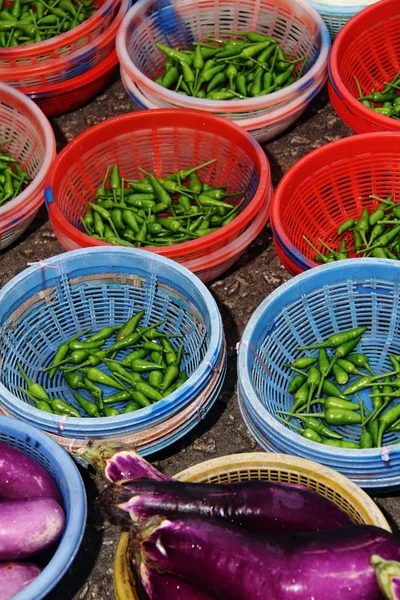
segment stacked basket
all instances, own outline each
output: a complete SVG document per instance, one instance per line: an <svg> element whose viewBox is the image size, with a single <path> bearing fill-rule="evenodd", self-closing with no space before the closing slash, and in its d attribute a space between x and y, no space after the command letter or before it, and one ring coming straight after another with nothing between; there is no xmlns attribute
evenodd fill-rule
<svg viewBox="0 0 400 600"><path fill-rule="evenodd" d="M94 4L98 9L96 13L78 26L67 32L43 42L8 49L0 48L0 80L19 89L37 103L47 115L54 116L74 110L92 98L110 79L118 62L115 50L115 42L117 31L125 14L130 6L132 0L96 0Z"/></svg>
<svg viewBox="0 0 400 600"><path fill-rule="evenodd" d="M7 146L11 154L32 179L31 183L14 199L0 207L0 251L11 244L26 230L43 202L45 178L56 153L56 144L54 134L49 122L37 106L20 92L0 82L0 140L11 140Z"/></svg>
<svg viewBox="0 0 400 600"><path fill-rule="evenodd" d="M317 10L324 20L328 28L332 40L334 40L337 35L342 28L348 21L369 5L364 5L352 6L350 1L349 6L329 5L322 3L317 0L309 0L310 4Z"/></svg>
<svg viewBox="0 0 400 600"><path fill-rule="evenodd" d="M356 351L367 355L372 369L377 373L388 372L392 369L389 354L400 352L400 314L398 309L400 285L400 266L392 260L364 259L343 261L313 269L294 278L277 289L258 307L245 329L238 353L238 381L239 403L243 417L251 433L264 449L304 457L326 465L346 475L362 487L372 489L394 488L400 486L400 464L399 433L388 432L384 435L382 448L368 449L349 449L329 446L309 440L278 421L277 410L290 411L293 405L293 396L287 392L289 382L293 377L293 372L285 365L292 362L298 355L297 346L319 343L334 333L360 326L368 326ZM331 426L336 432L352 442L358 442L361 432L361 425ZM371 411L370 389L360 391L360 398ZM310 350L309 355L318 356L318 350ZM300 420L292 419L293 425L300 425Z"/></svg>
<svg viewBox="0 0 400 600"><path fill-rule="evenodd" d="M217 398L225 376L226 354L221 318L215 302L205 286L186 269L171 261L145 251L123 248L93 248L66 253L26 270L9 282L0 293L2 380L0 386L0 405L6 412L55 436L57 441L70 449L86 444L88 439L115 439L133 444L143 455L160 450L181 437L203 418ZM47 366L59 345L77 333L91 327L93 332L105 326L122 324L133 314L143 309L145 313L142 323L146 326L166 319L160 329L163 333L175 335L170 341L177 349L182 342L185 352L182 364L190 378L180 388L155 404L128 414L104 418L64 418L35 409L20 388L25 387L17 366L18 361L29 376L43 385L51 397L61 397L82 412L59 370L52 380L41 368ZM104 388L105 395L112 393L111 389Z"/></svg>
<svg viewBox="0 0 400 600"><path fill-rule="evenodd" d="M353 218L357 219L364 208L373 209L379 205L379 200L369 197L372 195L385 198L392 195L396 202L400 196L400 135L390 132L377 132L345 138L325 145L308 154L292 166L282 179L275 192L271 206L271 224L275 249L283 265L293 276L318 265L315 261L316 253L305 238L320 251L327 253L319 239L338 250L341 239L345 239L350 257L356 257L353 236L350 230L343 236L338 236L337 232L340 225L347 219Z"/></svg>
<svg viewBox="0 0 400 600"><path fill-rule="evenodd" d="M327 59L330 46L329 33L320 15L304 0L280 0L273 3L269 0L261 0L256 3L243 4L238 0L232 0L222 3L211 0L200 3L190 0L173 0L166 4L161 0L140 0L127 14L118 33L116 46L121 65L122 81L128 93L137 104L146 109L172 107L198 109L214 113L235 121L260 141L267 141L289 127L304 111L311 100L323 87L327 73ZM165 56L154 46L156 42L172 47L193 48L194 41L202 41L209 36L227 39L226 30L243 31L253 31L274 37L280 44L284 51L297 57L310 56L303 75L298 81L279 91L257 98L230 101L204 100L183 95L165 88L153 81L160 75Z"/></svg>
<svg viewBox="0 0 400 600"><path fill-rule="evenodd" d="M84 233L80 221L86 210L88 200L92 200L108 166L117 161L124 179L132 179L140 176L139 167L162 176L182 168L189 168L217 158L216 161L200 171L201 179L213 185L227 185L230 192L241 192L245 198L238 216L230 223L212 233L194 240L165 247L147 246L148 250L175 260L194 272L205 283L220 275L236 261L265 226L268 219L272 187L269 162L261 148L245 131L227 120L200 111L158 110L150 113L137 112L110 119L89 129L74 140L59 154L53 165L46 183L46 200L53 229L65 250L108 244ZM232 202L239 202L240 194Z"/></svg>
<svg viewBox="0 0 400 600"><path fill-rule="evenodd" d="M400 121L377 113L365 106L358 100L359 94L356 80L360 84L363 94L368 95L373 91L382 91L385 83L392 81L399 71L400 49L399 43L400 17L398 0L382 0L357 14L347 23L338 36L333 46L329 61L329 96L334 109L343 121L357 133L365 133L373 131L400 131Z"/></svg>

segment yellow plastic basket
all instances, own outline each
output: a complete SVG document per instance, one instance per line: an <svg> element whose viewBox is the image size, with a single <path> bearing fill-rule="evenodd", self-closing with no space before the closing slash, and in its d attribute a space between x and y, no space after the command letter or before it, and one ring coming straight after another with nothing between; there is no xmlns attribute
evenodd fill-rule
<svg viewBox="0 0 400 600"><path fill-rule="evenodd" d="M225 483L253 480L258 480L282 482L301 484L315 491L333 502L347 513L356 523L374 525L390 531L390 527L386 519L373 500L354 483L342 475L329 468L308 460L282 454L256 453L247 453L227 456L207 461L189 468L177 474L174 478L186 482ZM128 534L123 532L118 546L114 566L114 583L116 600L138 600L132 575L126 556L126 552L128 541Z"/></svg>

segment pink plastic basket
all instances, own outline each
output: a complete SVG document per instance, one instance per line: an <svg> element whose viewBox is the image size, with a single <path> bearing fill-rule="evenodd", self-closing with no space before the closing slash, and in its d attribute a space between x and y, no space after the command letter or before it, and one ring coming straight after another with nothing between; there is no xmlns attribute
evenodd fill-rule
<svg viewBox="0 0 400 600"><path fill-rule="evenodd" d="M25 230L34 217L44 199L44 181L56 153L56 144L54 134L50 124L40 109L30 100L20 92L0 82L0 139L13 139L7 145L7 149L34 181L13 200L0 207L0 249L3 249L15 241Z"/></svg>

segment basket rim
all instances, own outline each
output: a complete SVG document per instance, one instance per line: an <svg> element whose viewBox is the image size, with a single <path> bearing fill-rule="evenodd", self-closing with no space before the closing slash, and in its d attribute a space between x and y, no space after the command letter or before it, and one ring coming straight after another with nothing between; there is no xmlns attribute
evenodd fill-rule
<svg viewBox="0 0 400 600"><path fill-rule="evenodd" d="M60 152L53 163L45 183L46 192L52 185L57 169L62 161L68 156L74 153L74 149L89 139L99 131L113 130L115 123L127 125L126 131L134 131L137 121L143 129L142 123L146 123L147 119L159 120L166 125L172 120L176 122L183 113L187 118L192 117L196 119L193 130L198 130L198 121L207 122L223 128L225 138L227 138L230 130L251 146L255 154L253 161L259 177L258 185L253 197L244 210L230 223L224 226L223 236L227 237L236 230L243 226L247 225L250 219L254 218L262 207L271 184L271 169L268 159L259 144L251 135L238 125L215 115L201 111L174 109L153 109L150 116L145 112L141 111L130 113L109 119L90 128L79 135ZM54 201L49 203L49 213L50 221L56 221L57 227L61 227L65 235L76 243L92 247L105 247L110 248L114 245L92 238L72 225L64 216ZM145 251L171 258L196 250L205 249L209 245L221 239L221 229L200 238L169 247L148 247ZM153 129L160 126L159 122L152 125Z"/></svg>
<svg viewBox="0 0 400 600"><path fill-rule="evenodd" d="M85 34L95 28L96 24L101 22L104 18L121 0L104 0L104 2L94 14L80 24L69 31L62 33L47 40L23 46L15 47L9 49L0 49L0 58L8 58L8 54L12 54L13 58L32 57L32 52L34 57L39 56L43 53L69 44Z"/></svg>
<svg viewBox="0 0 400 600"><path fill-rule="evenodd" d="M30 210L37 202L36 195L39 191L40 187L44 185L45 178L56 155L56 144L55 135L50 123L40 108L29 98L20 91L9 86L0 81L0 100L4 100L9 103L13 108L15 104L22 104L35 118L39 123L45 138L45 152L42 164L36 176L30 184L15 198L0 208L0 225L3 218L8 220L25 208ZM39 204L44 200L41 198Z"/></svg>
<svg viewBox="0 0 400 600"><path fill-rule="evenodd" d="M365 258L358 258L318 266L302 273L297 275L274 290L257 308L251 317L244 331L239 345L237 362L238 376L238 384L245 399L245 404L249 404L261 420L265 422L279 434L282 439L288 439L297 446L300 451L309 449L318 450L322 463L325 456L334 457L340 459L353 459L356 466L359 457L368 458L381 458L381 449L347 449L325 446L319 443L308 440L287 428L276 419L272 415L263 405L254 389L250 373L248 369L248 360L251 353L250 341L254 330L260 321L264 320L270 306L279 298L281 302L281 307L285 307L284 298L288 291L298 286L303 282L309 280L317 280L327 272L334 270L338 271L338 280L344 279L348 272L354 274L354 270L365 270L367 275L372 267L381 269L385 267L389 270L397 269L400 277L400 265L396 265L393 260L387 259ZM400 453L400 444L397 449L393 448L392 452ZM314 290L323 285L317 283Z"/></svg>
<svg viewBox="0 0 400 600"><path fill-rule="evenodd" d="M60 580L69 568L79 549L84 533L87 515L87 504L85 488L79 472L72 459L64 449L43 432L33 426L11 418L0 415L0 429L2 433L13 435L25 436L37 442L52 455L52 460L61 470L68 483L68 494L71 500L70 512L67 524L60 542L51 560L39 576L22 591L15 596L15 600L38 600L46 595Z"/></svg>
<svg viewBox="0 0 400 600"><path fill-rule="evenodd" d="M243 128L247 129L250 134L253 129L263 127L267 127L275 124L282 120L290 117L300 109L303 105L306 106L319 92L325 83L328 76L326 72L316 79L307 89L303 95L296 97L287 104L275 111L255 117L247 119L236 119L232 122ZM123 85L127 94L131 94L136 95L135 101L143 105L145 109L166 110L160 108L146 97L143 94L135 82L131 78L128 73L120 63L120 74ZM190 110L176 106L175 109L184 110ZM214 112L207 111L210 115Z"/></svg>
<svg viewBox="0 0 400 600"><path fill-rule="evenodd" d="M168 102L178 101L182 107L221 112L238 112L251 109L264 108L268 98L268 104L275 104L301 92L310 86L327 64L331 44L329 31L319 12L305 0L296 0L295 5L298 5L317 26L321 40L319 53L316 62L307 73L303 75L300 79L284 89L259 98L222 101L197 99L189 97L184 97L177 92L167 90L143 74L135 65L128 54L127 45L127 37L129 25L137 19L136 15L142 8L152 4L156 0L140 0L132 6L123 19L116 38L116 48L121 66L125 69L135 82L139 82L148 90L158 97ZM210 3L214 0L205 0Z"/></svg>
<svg viewBox="0 0 400 600"><path fill-rule="evenodd" d="M79 62L76 59L86 60L87 54L95 50L99 51L115 38L119 26L130 5L131 0L120 0L120 5L118 11L110 25L96 38L89 43L79 48L72 53L60 56L59 58L30 66L28 65L23 67L2 69L0 64L0 76L5 81L14 81L17 76L20 79L26 77L39 77L43 75L48 76L65 69L71 68L73 61ZM63 82L68 81L64 78ZM31 87L25 89L29 90Z"/></svg>
<svg viewBox="0 0 400 600"><path fill-rule="evenodd" d="M57 94L64 95L77 89L83 88L83 87L92 83L118 64L118 58L114 49L105 59L90 69L73 78L62 81L58 83L34 88L20 88L21 92L33 100L40 100L45 99L52 94Z"/></svg>
<svg viewBox="0 0 400 600"><path fill-rule="evenodd" d="M368 144L363 151L357 150L354 152L353 157L363 154L369 151L376 155L378 153L373 150L374 141L380 139L387 139L389 149L391 139L400 140L400 136L396 132L390 131L380 131L360 134L355 136L353 135L330 142L313 150L294 163L284 175L277 186L271 202L271 211L270 216L271 226L274 236L278 239L281 245L288 257L292 256L306 268L317 267L319 264L313 261L300 252L292 242L286 232L286 228L284 220L281 215L281 205L284 197L288 194L291 187L293 178L297 179L297 174L303 170L309 163L312 165L316 157L323 157L335 150L339 152L345 147L357 147L364 144ZM329 160L325 166L329 165L333 161ZM341 157L343 161L347 157ZM319 167L317 171L323 168Z"/></svg>
<svg viewBox="0 0 400 600"><path fill-rule="evenodd" d="M13 294L14 286L35 273L40 273L42 268L47 266L51 268L58 263L62 265L65 261L78 263L82 255L88 255L95 261L97 255L104 255L111 264L114 256L119 254L138 259L143 258L146 262L161 263L165 271L178 271L203 298L208 311L211 327L215 330L209 332L210 340L205 354L201 362L186 382L177 390L167 397L152 405L134 412L113 417L99 418L82 417L73 419L69 424L78 430L85 428L87 435L95 435L100 424L109 430L119 427L125 427L136 420L139 412L141 419L150 417L157 406L157 416L161 411L164 416L169 407L176 405L179 398L187 394L188 401L198 389L202 389L219 362L221 357L221 345L223 341L223 331L222 320L216 302L206 286L196 276L183 266L167 258L138 249L119 247L85 248L63 253L45 260L45 264L36 264L24 270L8 282L0 291L0 306L7 294ZM0 402L8 411L10 403L17 409L20 415L29 414L29 418L35 418L37 423L41 426L47 425L57 430L60 422L59 416L44 412L19 399L0 382ZM65 276L68 269L62 268L62 272Z"/></svg>
<svg viewBox="0 0 400 600"><path fill-rule="evenodd" d="M400 123L389 117L376 113L357 100L349 91L340 74L340 60L339 55L343 47L347 47L354 39L354 30L358 30L364 21L371 22L364 31L377 27L382 27L388 20L387 16L383 21L379 16L381 8L381 2L377 2L358 13L345 24L338 34L332 47L328 63L329 78L334 92L344 101L347 107L355 116L360 115L367 123L371 122L385 130L400 131ZM397 0L385 0L385 5L393 4L394 11L390 19L398 15L398 5Z"/></svg>

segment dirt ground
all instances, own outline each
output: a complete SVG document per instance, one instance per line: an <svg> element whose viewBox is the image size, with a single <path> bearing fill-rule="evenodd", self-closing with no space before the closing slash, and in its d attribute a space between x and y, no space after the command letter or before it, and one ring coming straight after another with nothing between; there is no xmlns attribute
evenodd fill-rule
<svg viewBox="0 0 400 600"><path fill-rule="evenodd" d="M163 452L149 458L162 470L169 475L208 459L229 454L260 450L241 419L236 393L236 345L252 313L271 292L291 277L281 265L273 247L270 230L268 226L237 263L221 277L209 286L219 306L225 327L228 351L228 373L220 396L205 420L184 438ZM69 572L48 597L49 600L103 600L114 598L112 579L112 566L119 534L116 528L105 526L95 504L96 497L103 484L93 474L81 468L88 495L88 522L83 542L77 557ZM281 136L264 146L271 166L275 186L287 169L308 152L329 142L350 135L351 131L340 121L329 104L325 89L295 125ZM138 110L124 92L121 82L116 78L115 82L101 95L81 109L51 121L56 133L59 151L72 139L87 128L110 117ZM52 231L43 208L23 237L12 246L0 253L0 286L4 284L31 263L63 252ZM378 502L395 527L400 523L400 500L396 497L379 498Z"/></svg>

